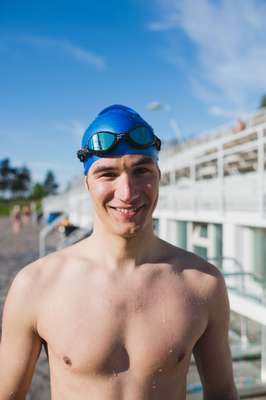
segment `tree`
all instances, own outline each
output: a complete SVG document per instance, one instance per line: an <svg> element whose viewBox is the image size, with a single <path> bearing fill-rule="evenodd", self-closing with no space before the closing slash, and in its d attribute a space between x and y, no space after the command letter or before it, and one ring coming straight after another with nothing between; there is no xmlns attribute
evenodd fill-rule
<svg viewBox="0 0 266 400"><path fill-rule="evenodd" d="M263 95L261 99L259 108L264 108L265 107L266 109L266 95Z"/></svg>
<svg viewBox="0 0 266 400"><path fill-rule="evenodd" d="M55 194L57 190L58 186L58 185L56 182L54 173L50 170L48 170L45 178L44 181L43 187L46 195L48 195Z"/></svg>
<svg viewBox="0 0 266 400"><path fill-rule="evenodd" d="M45 194L45 190L43 184L42 184L38 182L33 186L31 196L34 199L40 199L44 197L46 193Z"/></svg>
<svg viewBox="0 0 266 400"><path fill-rule="evenodd" d="M0 191L2 191L4 193L9 189L10 175L11 170L10 163L9 159L7 158L0 161Z"/></svg>
<svg viewBox="0 0 266 400"><path fill-rule="evenodd" d="M6 197L13 197L10 195L16 196L20 195L22 196L29 193L30 186L31 182L31 175L30 171L26 166L20 167L12 167L8 158L6 158L0 161L0 191L5 195L9 195Z"/></svg>
<svg viewBox="0 0 266 400"><path fill-rule="evenodd" d="M12 182L13 182L15 178L17 173L17 169L12 167L11 166L9 158L7 158L0 161L0 191L2 191L4 195L8 194L10 197L10 195L12 191Z"/></svg>
<svg viewBox="0 0 266 400"><path fill-rule="evenodd" d="M13 177L10 182L10 189L13 194L18 195L24 195L29 192L31 180L31 177L29 169L25 166L24 166L20 168L14 168L13 171Z"/></svg>

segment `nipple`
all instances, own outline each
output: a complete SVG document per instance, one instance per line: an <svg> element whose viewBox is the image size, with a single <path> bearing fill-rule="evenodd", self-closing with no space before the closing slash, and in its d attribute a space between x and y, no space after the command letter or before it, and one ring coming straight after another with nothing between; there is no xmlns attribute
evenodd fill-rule
<svg viewBox="0 0 266 400"><path fill-rule="evenodd" d="M65 363L65 364L70 366L71 365L72 365L71 359L69 357L65 356L64 355L63 360Z"/></svg>

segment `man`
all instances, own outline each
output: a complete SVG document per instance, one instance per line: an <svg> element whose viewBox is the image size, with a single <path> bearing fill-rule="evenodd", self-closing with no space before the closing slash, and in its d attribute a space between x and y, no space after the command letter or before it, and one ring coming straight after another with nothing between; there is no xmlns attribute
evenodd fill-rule
<svg viewBox="0 0 266 400"><path fill-rule="evenodd" d="M152 128L134 111L124 106L114 105L102 111L85 132L78 156L84 164L85 184L90 193L95 210L94 230L90 237L70 247L47 256L27 266L17 275L9 292L4 309L2 340L0 350L0 400L25 399L42 343L46 343L50 368L52 400L184 400L186 396L186 376L193 351L203 385L204 400L234 400L238 398L233 380L231 357L228 342L229 305L223 278L217 269L197 256L175 247L160 239L153 234L152 214L157 202L160 173L157 163L160 141L154 134Z"/></svg>

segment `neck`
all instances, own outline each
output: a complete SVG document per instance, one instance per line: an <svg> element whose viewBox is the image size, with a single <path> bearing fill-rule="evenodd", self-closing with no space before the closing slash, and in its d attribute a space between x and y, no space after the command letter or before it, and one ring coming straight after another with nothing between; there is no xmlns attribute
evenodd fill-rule
<svg viewBox="0 0 266 400"><path fill-rule="evenodd" d="M98 250L96 258L110 269L126 269L131 270L144 263L149 261L153 258L156 247L155 244L158 239L153 233L152 222L142 230L138 232L133 236L129 237L124 237L109 231L97 219L94 224L93 233L90 238L90 246L93 248Z"/></svg>

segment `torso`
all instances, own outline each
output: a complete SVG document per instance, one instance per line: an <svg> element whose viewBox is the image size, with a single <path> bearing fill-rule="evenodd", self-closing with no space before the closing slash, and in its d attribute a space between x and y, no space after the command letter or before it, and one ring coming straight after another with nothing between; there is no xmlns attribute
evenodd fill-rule
<svg viewBox="0 0 266 400"><path fill-rule="evenodd" d="M150 400L155 399L184 400L186 396L186 376L193 347L206 328L208 315L204 290L205 282L209 277L204 272L188 268L182 269L172 262L141 265L132 275L122 275L99 267L85 260L74 257L63 257L61 265L57 265L51 273L46 273L49 278L43 291L42 301L39 307L38 334L47 342L51 377L52 400L84 400L89 398L93 400Z"/></svg>

